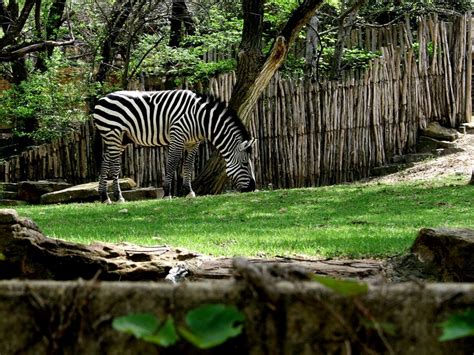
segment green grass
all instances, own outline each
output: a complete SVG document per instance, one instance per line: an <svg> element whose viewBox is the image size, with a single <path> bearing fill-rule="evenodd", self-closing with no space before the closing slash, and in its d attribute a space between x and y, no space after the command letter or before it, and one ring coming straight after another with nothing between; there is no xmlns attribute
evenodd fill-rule
<svg viewBox="0 0 474 355"><path fill-rule="evenodd" d="M301 254L324 257L380 258L404 253L411 245L419 229L423 227L474 227L474 188L458 177L441 181L408 183L392 185L356 184L304 189L264 191L254 193L199 197L192 200L182 199L129 202L118 205L104 205L97 203L17 207L19 214L32 218L47 236L83 243L102 242L127 242L145 245L167 245L186 248L206 254L221 255L268 256Z"/></svg>

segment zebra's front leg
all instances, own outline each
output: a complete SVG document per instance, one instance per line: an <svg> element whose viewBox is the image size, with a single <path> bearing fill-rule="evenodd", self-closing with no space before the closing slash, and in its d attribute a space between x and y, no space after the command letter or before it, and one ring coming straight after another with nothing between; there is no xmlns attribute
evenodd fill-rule
<svg viewBox="0 0 474 355"><path fill-rule="evenodd" d="M190 143L185 145L185 149L187 153L184 166L183 188L185 191L187 198L193 198L196 196L193 190L191 185L192 173L193 172L195 156L199 148L199 143Z"/></svg>
<svg viewBox="0 0 474 355"><path fill-rule="evenodd" d="M171 188L171 184L179 162L182 156L184 142L173 140L169 146L168 155L168 159L166 167L165 178L163 184L163 199L171 199L171 194L170 190Z"/></svg>

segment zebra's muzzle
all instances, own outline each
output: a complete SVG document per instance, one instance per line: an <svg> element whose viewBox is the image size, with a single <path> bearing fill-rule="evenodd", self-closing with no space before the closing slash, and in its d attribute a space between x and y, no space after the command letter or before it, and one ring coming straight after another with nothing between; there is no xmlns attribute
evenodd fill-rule
<svg viewBox="0 0 474 355"><path fill-rule="evenodd" d="M253 180L252 178L249 182L248 186L244 188L241 189L241 192L251 192L255 191L256 185L254 178Z"/></svg>

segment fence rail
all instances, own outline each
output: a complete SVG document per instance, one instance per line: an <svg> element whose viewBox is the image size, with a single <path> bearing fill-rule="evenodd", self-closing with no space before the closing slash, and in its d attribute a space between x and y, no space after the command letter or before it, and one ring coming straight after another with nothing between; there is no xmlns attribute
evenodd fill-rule
<svg viewBox="0 0 474 355"><path fill-rule="evenodd" d="M389 163L392 157L412 150L416 143L418 132L432 120L454 127L471 119L471 18L469 13L448 23L431 16L419 20L417 33L412 37L408 24L398 25L368 34L351 35L352 44L359 46L361 41L371 45L382 41L381 56L373 61L364 73L356 75L348 73L339 81L284 80L278 75L273 79L256 106L249 129L258 142L255 151L255 162L258 184L286 188L321 185L356 180L367 176L372 168ZM75 183L97 180L98 173L94 153L94 127L88 121L81 129L50 144L37 147L12 158L0 165L0 179L7 181L50 179L62 179ZM161 185L167 153L165 149L136 147L129 145L123 156L123 175L133 177L140 186ZM234 74L226 74L210 80L208 91L224 100L229 100L235 80ZM200 171L208 158L212 148L203 144L196 163L196 174Z"/></svg>

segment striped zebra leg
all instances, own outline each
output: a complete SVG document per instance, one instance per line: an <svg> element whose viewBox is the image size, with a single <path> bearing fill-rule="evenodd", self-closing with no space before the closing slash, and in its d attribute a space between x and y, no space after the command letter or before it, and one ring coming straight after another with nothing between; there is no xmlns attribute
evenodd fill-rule
<svg viewBox="0 0 474 355"><path fill-rule="evenodd" d="M108 152L104 152L102 160L101 168L100 173L98 190L100 197L100 201L104 203L110 204L112 202L111 201L107 193L107 180L110 164L110 160Z"/></svg>
<svg viewBox="0 0 474 355"><path fill-rule="evenodd" d="M191 182L195 159L196 154L199 148L199 143L189 144L185 145L185 149L187 153L184 166L183 188L187 194L186 197L191 198L196 196L192 189Z"/></svg>
<svg viewBox="0 0 474 355"><path fill-rule="evenodd" d="M111 173L113 180L112 185L113 189L113 193L115 201L119 203L125 202L125 200L122 195L120 186L119 182L119 178L121 171L121 155L119 152L119 155L115 157L112 161L113 163L111 169Z"/></svg>
<svg viewBox="0 0 474 355"><path fill-rule="evenodd" d="M163 185L163 193L164 191L163 197L164 199L171 198L170 190L172 181L177 168L178 164L182 157L184 142L173 139L169 146L168 154L168 158L166 167L165 178Z"/></svg>

